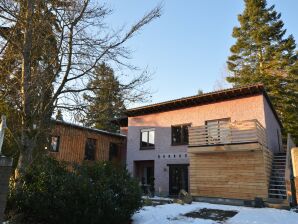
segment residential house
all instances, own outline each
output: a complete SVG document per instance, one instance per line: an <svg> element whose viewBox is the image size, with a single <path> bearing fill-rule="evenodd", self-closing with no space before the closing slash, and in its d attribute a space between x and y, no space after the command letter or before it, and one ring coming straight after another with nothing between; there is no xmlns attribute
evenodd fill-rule
<svg viewBox="0 0 298 224"><path fill-rule="evenodd" d="M285 155L283 150L281 134L282 125L262 84L248 86L217 91L130 109L127 112L127 119L122 128L127 134L127 169L145 186L154 186L156 193L160 195L177 195L181 189L187 190L198 200L220 200L241 199L241 203L253 203L256 198L265 201L273 198L283 201L287 198L284 179L284 166ZM273 159L281 162L281 167L272 166Z"/></svg>
<svg viewBox="0 0 298 224"><path fill-rule="evenodd" d="M51 139L51 145L49 150L51 155L57 159L63 161L71 163L76 163L80 164L84 161L111 161L117 164L121 165L125 165L125 158L126 154L125 150L126 146L126 136L122 134L110 132L93 128L90 128L79 125L57 120L53 122L53 127Z"/></svg>

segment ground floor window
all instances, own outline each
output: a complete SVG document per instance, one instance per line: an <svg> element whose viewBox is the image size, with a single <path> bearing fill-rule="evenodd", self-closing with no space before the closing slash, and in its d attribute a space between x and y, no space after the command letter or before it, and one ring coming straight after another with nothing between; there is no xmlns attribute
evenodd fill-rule
<svg viewBox="0 0 298 224"><path fill-rule="evenodd" d="M119 148L118 144L114 143L110 143L109 152L109 161L113 161L113 160L118 158L119 154Z"/></svg>
<svg viewBox="0 0 298 224"><path fill-rule="evenodd" d="M96 144L96 139L87 138L86 140L85 147L85 151L84 160L95 160Z"/></svg>
<svg viewBox="0 0 298 224"><path fill-rule="evenodd" d="M60 136L52 136L51 138L51 142L50 151L53 152L59 152L60 140Z"/></svg>

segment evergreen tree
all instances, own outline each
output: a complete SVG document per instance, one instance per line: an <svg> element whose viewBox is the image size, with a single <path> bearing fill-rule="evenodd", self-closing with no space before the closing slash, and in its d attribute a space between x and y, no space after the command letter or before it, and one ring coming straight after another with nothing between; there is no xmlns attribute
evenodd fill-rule
<svg viewBox="0 0 298 224"><path fill-rule="evenodd" d="M56 115L56 120L61 121L63 121L63 115L61 110L59 108Z"/></svg>
<svg viewBox="0 0 298 224"><path fill-rule="evenodd" d="M273 6L268 7L266 0L245 0L245 8L243 13L238 16L240 27L234 27L232 35L236 39L236 43L230 48L231 55L228 59L228 69L232 72L232 76L228 77L227 80L237 86L258 83L263 83L284 126L286 132L290 132L295 139L298 140L298 60L298 53L295 52L296 46L295 41L292 35L285 37L286 30L283 28L284 24L281 18L281 14L276 12Z"/></svg>
<svg viewBox="0 0 298 224"><path fill-rule="evenodd" d="M115 77L114 72L111 68L104 63L96 68L94 74L94 78L89 82L88 87L92 90L92 94L85 94L84 98L88 103L86 118L84 120L85 125L90 126L101 129L111 131L117 131L118 127L112 124L111 120L122 116L125 110L124 99L124 94L120 87L120 84L117 78Z"/></svg>

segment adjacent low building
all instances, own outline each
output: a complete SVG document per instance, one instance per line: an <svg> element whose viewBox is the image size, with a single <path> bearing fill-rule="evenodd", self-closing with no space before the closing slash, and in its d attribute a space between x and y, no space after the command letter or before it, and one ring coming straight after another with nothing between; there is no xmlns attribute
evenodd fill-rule
<svg viewBox="0 0 298 224"><path fill-rule="evenodd" d="M111 161L117 164L125 165L125 160L126 154L125 150L126 146L126 136L122 134L109 132L102 130L87 127L62 121L53 121L53 127L51 139L51 145L49 150L51 155L57 159L63 161L70 163L76 163L80 164L85 161Z"/></svg>

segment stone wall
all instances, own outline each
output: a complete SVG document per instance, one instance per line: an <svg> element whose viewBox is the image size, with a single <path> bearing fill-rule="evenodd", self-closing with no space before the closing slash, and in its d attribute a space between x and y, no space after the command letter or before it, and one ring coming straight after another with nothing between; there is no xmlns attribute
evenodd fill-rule
<svg viewBox="0 0 298 224"><path fill-rule="evenodd" d="M5 157L1 157L0 155L0 224L3 222L4 211L5 209L7 197L8 188L9 184L9 180L11 173L12 163L12 159Z"/></svg>

